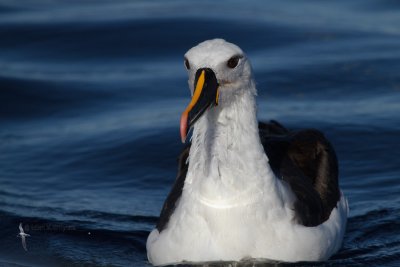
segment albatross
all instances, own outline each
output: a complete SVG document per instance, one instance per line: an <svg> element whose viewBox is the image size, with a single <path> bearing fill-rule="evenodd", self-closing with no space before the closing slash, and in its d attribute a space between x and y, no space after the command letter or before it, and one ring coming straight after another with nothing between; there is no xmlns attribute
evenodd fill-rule
<svg viewBox="0 0 400 267"><path fill-rule="evenodd" d="M333 147L320 131L313 129L290 131L276 121L259 122L256 113L256 88L249 60L239 47L222 39L205 41L190 49L185 55L184 61L189 77L188 81L192 99L181 116L180 131L182 141L187 143L179 157L178 176L162 208L156 228L150 232L146 245L149 262L156 266L182 262L229 261L239 261L243 259L265 259L289 262L326 260L339 250L344 237L349 205L338 184L338 161ZM193 129L190 142L186 141L189 130Z"/></svg>

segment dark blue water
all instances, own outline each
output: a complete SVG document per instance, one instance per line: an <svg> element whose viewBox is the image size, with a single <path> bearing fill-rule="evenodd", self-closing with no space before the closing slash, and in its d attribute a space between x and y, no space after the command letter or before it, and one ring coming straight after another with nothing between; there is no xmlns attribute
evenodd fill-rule
<svg viewBox="0 0 400 267"><path fill-rule="evenodd" d="M2 0L0 4L0 265L15 264L23 266L148 266L145 247L146 238L156 221L163 202L175 178L177 156L181 148L178 125L180 114L189 100L183 56L187 49L206 39L221 37L237 44L245 50L253 64L259 92L259 115L261 119L275 119L291 128L315 127L325 132L335 146L340 162L340 184L350 203L350 217L343 247L328 263L334 265L353 265L399 266L400 256L400 2L363 0L355 1L218 1L127 1L20 1ZM24 251L17 236L20 221L31 236L28 240L28 252Z"/></svg>

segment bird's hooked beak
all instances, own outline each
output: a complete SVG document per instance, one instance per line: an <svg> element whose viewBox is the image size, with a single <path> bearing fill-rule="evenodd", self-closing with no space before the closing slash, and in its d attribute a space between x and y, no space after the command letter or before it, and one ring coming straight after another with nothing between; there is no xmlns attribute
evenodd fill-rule
<svg viewBox="0 0 400 267"><path fill-rule="evenodd" d="M185 110L182 114L180 122L180 129L181 139L184 144L188 133L190 129L194 124L203 114L209 107L214 105L218 105L219 92L218 89L219 85L215 73L209 68L202 68L197 70L195 77L194 88L195 88L193 94L191 101Z"/></svg>

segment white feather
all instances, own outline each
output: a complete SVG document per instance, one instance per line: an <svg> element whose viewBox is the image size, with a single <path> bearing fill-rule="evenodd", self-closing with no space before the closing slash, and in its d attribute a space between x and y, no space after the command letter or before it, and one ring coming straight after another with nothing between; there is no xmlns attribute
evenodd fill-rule
<svg viewBox="0 0 400 267"><path fill-rule="evenodd" d="M240 260L246 258L261 258L291 262L298 261L315 261L327 259L340 248L345 230L348 208L346 199L343 195L327 221L317 227L305 227L294 222L293 204L295 197L286 183L275 177L270 167L259 138L255 99L256 91L250 64L244 55L236 69L230 69L225 65L231 56L244 53L238 47L221 39L216 39L204 42L188 51L186 55L192 67L189 73L189 84L192 91L195 71L199 68L206 67L213 69L220 83L220 98L218 106L207 111L195 124L189 158L189 168L181 197L165 229L160 234L157 229L152 231L147 240L148 260L155 265L162 265L187 261L199 261Z"/></svg>

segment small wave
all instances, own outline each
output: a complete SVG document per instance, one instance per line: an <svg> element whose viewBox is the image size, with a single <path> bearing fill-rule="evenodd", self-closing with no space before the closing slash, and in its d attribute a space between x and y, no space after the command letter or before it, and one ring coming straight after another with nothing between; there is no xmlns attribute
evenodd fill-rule
<svg viewBox="0 0 400 267"><path fill-rule="evenodd" d="M333 262L341 264L365 264L378 266L396 262L400 259L400 237L397 233L400 228L400 223L398 219L400 216L400 209L393 208L374 210L362 215L350 218L348 224L343 247L341 251L333 258Z"/></svg>
<svg viewBox="0 0 400 267"><path fill-rule="evenodd" d="M87 224L71 220L67 221L51 220L43 218L33 217L22 217L8 212L0 211L0 236L2 236L2 241L0 245L0 257L2 261L6 260L10 262L37 264L45 266L52 266L67 262L74 265L91 262L95 265L101 264L102 260L106 260L117 265L121 264L125 265L131 262L130 256L135 255L146 255L145 243L149 232L145 230L125 231L120 231L94 228ZM27 238L28 250L29 253L24 253L19 240L15 237L18 232L18 226L21 221L26 233L32 235ZM155 218L144 218L139 215L139 218L132 217L130 218L144 221L150 222Z"/></svg>
<svg viewBox="0 0 400 267"><path fill-rule="evenodd" d="M146 223L154 225L156 224L158 219L157 217L149 216L131 215L119 214L104 212L89 210L81 210L79 211L75 211L65 212L66 217L67 216L76 216L93 219L97 219L115 221L123 222L138 223Z"/></svg>
<svg viewBox="0 0 400 267"><path fill-rule="evenodd" d="M84 113L85 107L90 107L90 103L98 105L101 99L110 101L112 97L112 93L110 92L87 90L81 88L71 89L65 84L61 85L56 83L42 81L38 81L26 79L8 78L0 77L0 83L1 87L0 94L0 118L3 120L8 120L29 119L41 117L48 118L50 114L62 114L68 112L72 115L77 109Z"/></svg>

